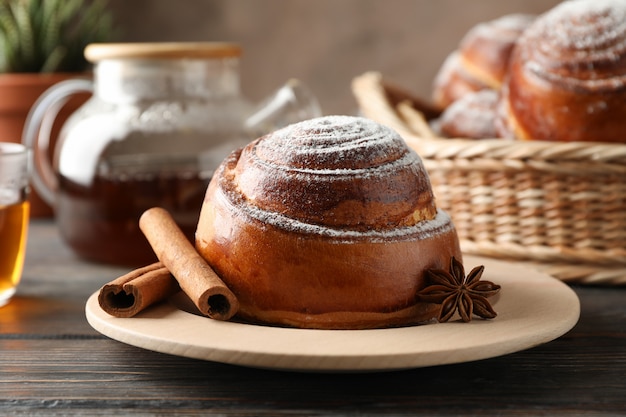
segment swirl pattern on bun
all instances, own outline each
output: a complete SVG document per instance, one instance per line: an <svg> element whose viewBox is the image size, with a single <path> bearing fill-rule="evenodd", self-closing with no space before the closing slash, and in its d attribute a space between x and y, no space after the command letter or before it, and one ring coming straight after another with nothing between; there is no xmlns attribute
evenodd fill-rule
<svg viewBox="0 0 626 417"><path fill-rule="evenodd" d="M196 247L240 300L240 318L256 322L312 328L366 328L395 326L429 321L436 317L436 306L418 301L417 292L424 287L424 271L429 268L446 269L451 257L461 257L456 231L448 215L436 207L429 179L421 160L394 131L367 119L347 116L328 116L295 124L260 138L230 155L218 169L207 191L196 234Z"/></svg>
<svg viewBox="0 0 626 417"><path fill-rule="evenodd" d="M520 37L511 57L508 80L503 87L498 128L500 135L514 138L562 141L591 141L626 142L626 2L606 0L574 0L562 3L541 16Z"/></svg>
<svg viewBox="0 0 626 417"><path fill-rule="evenodd" d="M415 154L405 147L397 146L403 141L400 136L379 125L372 123L355 123L350 117L332 117L310 123L296 124L271 134L244 150L236 167L239 189L255 206L262 210L278 213L288 218L318 225L357 230L383 230L403 225L412 225L425 218L432 219L436 213L433 196L427 174L421 164L415 164Z"/></svg>

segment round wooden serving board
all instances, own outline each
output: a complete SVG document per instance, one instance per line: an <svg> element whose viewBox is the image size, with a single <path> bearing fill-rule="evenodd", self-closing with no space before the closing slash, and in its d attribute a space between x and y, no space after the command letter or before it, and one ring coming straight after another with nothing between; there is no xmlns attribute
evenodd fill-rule
<svg viewBox="0 0 626 417"><path fill-rule="evenodd" d="M86 314L88 321L93 328L112 339L146 349L174 355L251 367L314 372L355 372L395 370L473 361L508 354L551 341L569 331L578 321L580 310L578 297L566 284L549 276L517 264L465 255L464 262L467 271L478 264L486 265L483 279L492 281L503 286L493 307L499 315L491 321L476 318L469 323L457 321L408 327L370 330L312 330L274 327L217 321L188 312L171 301L158 304L131 318L114 318L100 309L95 292L87 301Z"/></svg>

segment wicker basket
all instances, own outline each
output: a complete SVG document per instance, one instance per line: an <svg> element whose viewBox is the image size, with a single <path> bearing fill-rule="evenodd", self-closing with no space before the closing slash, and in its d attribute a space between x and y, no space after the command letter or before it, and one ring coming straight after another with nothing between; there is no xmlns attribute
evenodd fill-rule
<svg viewBox="0 0 626 417"><path fill-rule="evenodd" d="M463 251L470 254L509 259L527 262L564 281L589 284L626 285L626 145L601 143L528 141L445 139L433 137L425 118L409 101L398 100L397 90L392 92L379 73L369 72L354 79L352 89L363 115L397 130L422 158L430 176L438 205L450 214L457 228Z"/></svg>

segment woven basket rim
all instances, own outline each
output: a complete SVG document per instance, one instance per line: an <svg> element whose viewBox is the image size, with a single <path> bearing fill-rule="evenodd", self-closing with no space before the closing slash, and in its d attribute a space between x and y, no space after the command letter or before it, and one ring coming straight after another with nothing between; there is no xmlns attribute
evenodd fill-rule
<svg viewBox="0 0 626 417"><path fill-rule="evenodd" d="M626 143L594 142L562 142L539 140L514 140L500 139L436 138L421 136L407 123L405 118L388 102L384 87L382 73L374 71L369 71L353 79L352 88L355 97L366 117L375 117L379 123L386 124L395 129L411 144L428 149L430 155L451 155L450 149L456 149L454 157L464 157L468 158L485 157L503 159L565 161L588 161L602 163L609 163L626 164ZM413 109L417 117L420 117L419 112Z"/></svg>

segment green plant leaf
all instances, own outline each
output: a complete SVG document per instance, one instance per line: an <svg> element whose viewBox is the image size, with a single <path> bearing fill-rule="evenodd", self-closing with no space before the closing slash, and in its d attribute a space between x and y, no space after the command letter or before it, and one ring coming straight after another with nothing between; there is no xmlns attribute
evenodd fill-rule
<svg viewBox="0 0 626 417"><path fill-rule="evenodd" d="M66 47L62 45L58 45L48 56L46 60L43 64L40 72L45 73L49 73L57 71L61 68L61 64L67 55L67 51Z"/></svg>
<svg viewBox="0 0 626 417"><path fill-rule="evenodd" d="M86 45L95 42L105 42L111 39L113 31L113 21L111 13L107 9L107 0L0 0L0 72L43 72L66 71L82 71L88 65L82 53Z"/></svg>

